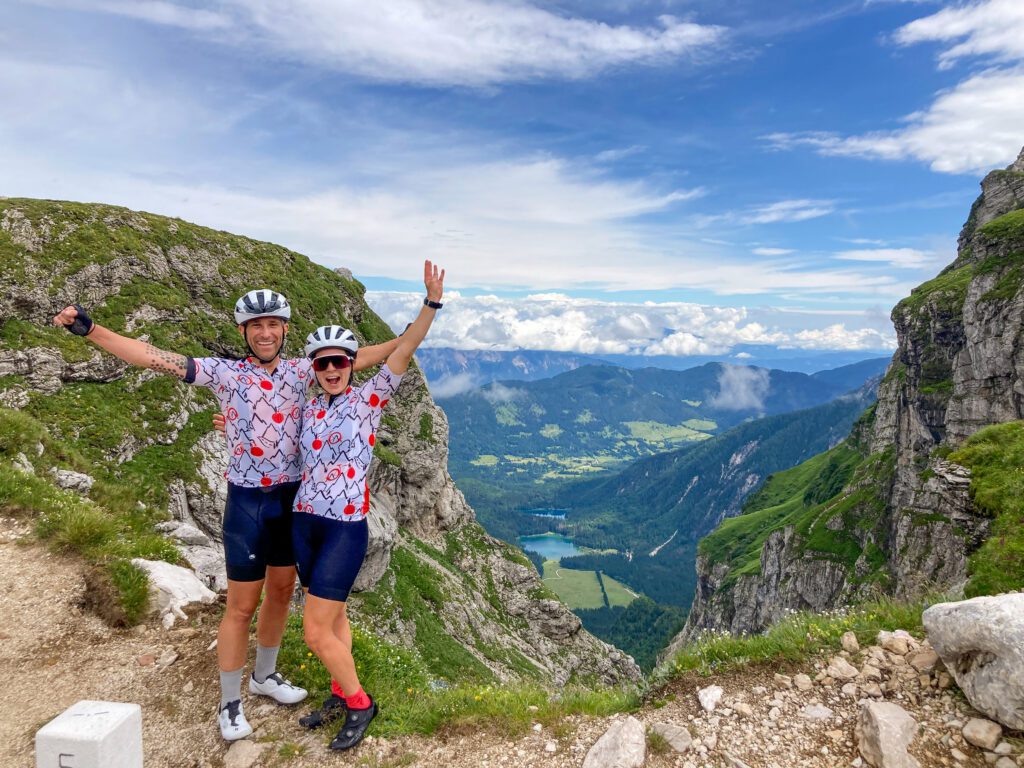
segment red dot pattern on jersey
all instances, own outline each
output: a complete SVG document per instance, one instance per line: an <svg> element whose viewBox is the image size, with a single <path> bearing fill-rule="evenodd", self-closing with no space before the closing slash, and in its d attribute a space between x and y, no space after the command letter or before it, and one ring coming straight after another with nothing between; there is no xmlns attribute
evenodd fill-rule
<svg viewBox="0 0 1024 768"><path fill-rule="evenodd" d="M260 482L261 482L261 485L266 486L270 486L272 483L271 479L267 477L263 477Z"/></svg>
<svg viewBox="0 0 1024 768"><path fill-rule="evenodd" d="M369 397L369 403L371 407L377 407L380 402L380 397L375 393Z"/></svg>
<svg viewBox="0 0 1024 768"><path fill-rule="evenodd" d="M381 403L381 408L385 407L389 402L389 399L383 399Z"/></svg>
<svg viewBox="0 0 1024 768"><path fill-rule="evenodd" d="M318 419L322 419L326 416L326 411L322 409L317 412L316 417Z"/></svg>
<svg viewBox="0 0 1024 768"><path fill-rule="evenodd" d="M272 419L275 423L280 424L284 421L284 414L279 412L273 413Z"/></svg>
<svg viewBox="0 0 1024 768"><path fill-rule="evenodd" d="M353 467L349 467L347 471L347 477L350 479L354 478L356 473L354 468Z"/></svg>
<svg viewBox="0 0 1024 768"><path fill-rule="evenodd" d="M264 380L260 382L261 388L268 391L273 389L273 384L269 381Z"/></svg>
<svg viewBox="0 0 1024 768"><path fill-rule="evenodd" d="M250 452L253 456L260 457L264 455L263 449L258 446L251 446Z"/></svg>
<svg viewBox="0 0 1024 768"><path fill-rule="evenodd" d="M311 447L315 450L320 450L323 445L322 441L320 439L316 439L312 442Z"/></svg>
<svg viewBox="0 0 1024 768"><path fill-rule="evenodd" d="M374 434L370 434L368 438L368 443L372 448L375 444L375 436Z"/></svg>
<svg viewBox="0 0 1024 768"><path fill-rule="evenodd" d="M348 504L344 509L344 514L349 515L353 514L355 511L355 506L351 504Z"/></svg>

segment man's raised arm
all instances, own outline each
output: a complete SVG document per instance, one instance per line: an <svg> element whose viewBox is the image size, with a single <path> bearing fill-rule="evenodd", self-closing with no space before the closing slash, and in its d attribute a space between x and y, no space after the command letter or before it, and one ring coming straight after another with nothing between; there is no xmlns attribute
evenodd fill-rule
<svg viewBox="0 0 1024 768"><path fill-rule="evenodd" d="M161 350L149 343L123 336L92 321L83 308L76 304L65 308L53 318L54 325L64 327L74 334L84 336L101 348L130 364L182 378L186 377L188 360L184 355Z"/></svg>

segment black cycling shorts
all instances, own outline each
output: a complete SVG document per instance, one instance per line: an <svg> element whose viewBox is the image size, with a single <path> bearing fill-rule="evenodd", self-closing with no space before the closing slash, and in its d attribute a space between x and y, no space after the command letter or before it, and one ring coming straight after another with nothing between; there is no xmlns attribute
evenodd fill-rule
<svg viewBox="0 0 1024 768"><path fill-rule="evenodd" d="M365 518L355 522L338 520L308 513L296 512L293 519L293 539L300 582L312 595L324 599L346 602L367 552L368 540L368 524Z"/></svg>
<svg viewBox="0 0 1024 768"><path fill-rule="evenodd" d="M295 558L292 543L292 506L299 486L298 482L274 485L264 488L248 488L229 483L223 524L224 530L224 546L227 576L230 580L249 582L265 579L267 566L295 566Z"/></svg>

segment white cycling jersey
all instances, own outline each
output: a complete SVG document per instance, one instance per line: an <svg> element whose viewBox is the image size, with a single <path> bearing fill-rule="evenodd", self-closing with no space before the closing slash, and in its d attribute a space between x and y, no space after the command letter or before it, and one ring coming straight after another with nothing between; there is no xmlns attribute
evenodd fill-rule
<svg viewBox="0 0 1024 768"><path fill-rule="evenodd" d="M295 511L346 521L356 521L364 519L369 509L369 492L366 478L372 461L377 429L380 423L383 408L398 389L402 376L395 373L385 363L380 371L365 383L332 398L324 394L318 395L304 408L300 442L302 465L301 482L295 502Z"/></svg>
<svg viewBox="0 0 1024 768"><path fill-rule="evenodd" d="M226 419L225 432L230 454L229 464L225 477L233 484L245 487L265 487L299 480L301 474L299 443L302 411L313 376L310 359L302 358L281 360L272 374L248 358L241 360L212 358L188 358L185 382L208 388L217 396Z"/></svg>

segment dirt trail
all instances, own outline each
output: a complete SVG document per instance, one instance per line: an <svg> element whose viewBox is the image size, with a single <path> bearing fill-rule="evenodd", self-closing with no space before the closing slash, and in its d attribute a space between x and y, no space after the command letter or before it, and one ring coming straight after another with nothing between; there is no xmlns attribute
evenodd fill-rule
<svg viewBox="0 0 1024 768"><path fill-rule="evenodd" d="M76 701L87 699L135 702L143 708L145 768L223 768L229 747L217 732L213 714L218 700L215 653L210 647L220 617L220 605L191 610L189 626L166 631L155 622L128 630L114 630L80 606L85 587L83 567L74 559L52 554L31 539L25 522L0 518L0 577L6 588L0 591L0 675L5 682L0 704L0 767L34 768L33 739L37 729ZM646 768L718 768L723 766L832 768L851 765L857 755L853 728L859 704L832 687L816 685L811 691L781 690L773 680L774 670L754 668L713 678L681 678L659 693L636 716L646 725L661 722L686 726L698 740L688 753L648 754ZM578 768L590 747L609 726L607 719L576 717L511 738L486 730L453 730L428 737L370 738L349 754L331 753L324 747L331 734L315 734L302 730L294 720L304 709L280 707L243 694L259 756L241 765L263 768L356 765L371 768L397 768L401 766ZM922 724L921 735L912 750L923 766L985 766L981 751L964 744L949 720L964 722L972 714L968 705L948 692L933 691L898 701ZM709 714L696 702L695 689L713 683L723 686L728 707ZM815 701L835 710L827 722L802 718L802 709ZM139 665L140 656L160 657L169 650L179 655L171 666ZM967 759L957 763L950 754L957 746ZM781 702L780 713L771 721L768 710Z"/></svg>

